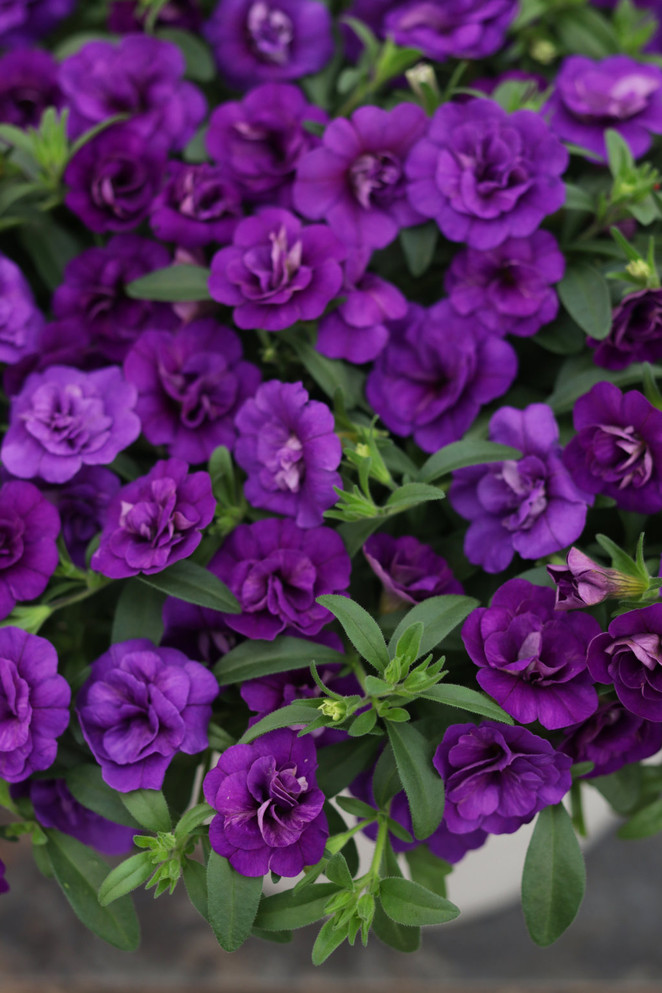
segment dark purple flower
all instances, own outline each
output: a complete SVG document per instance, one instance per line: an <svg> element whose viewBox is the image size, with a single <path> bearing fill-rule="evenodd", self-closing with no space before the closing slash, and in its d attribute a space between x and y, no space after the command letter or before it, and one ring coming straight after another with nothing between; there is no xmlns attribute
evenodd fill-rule
<svg viewBox="0 0 662 993"><path fill-rule="evenodd" d="M129 114L132 130L152 145L157 144L167 150L180 150L193 135L206 114L206 101L199 89L191 83L182 80L185 68L184 56L176 45L149 35L131 34L118 42L90 41L61 63L59 81L70 110L69 129L72 138L77 138L88 129L117 114Z"/></svg>
<svg viewBox="0 0 662 993"><path fill-rule="evenodd" d="M92 370L108 363L93 348L86 326L75 319L49 322L42 325L37 336L35 349L15 364L5 367L3 375L3 383L5 391L10 398L22 392L29 374L43 372L54 366L74 366L81 370Z"/></svg>
<svg viewBox="0 0 662 993"><path fill-rule="evenodd" d="M555 88L543 111L548 114L552 130L561 138L586 148L602 158L606 158L605 133L607 129L615 129L626 142L635 158L642 156L650 147L652 134L662 133L662 70L654 65L640 63L626 55L619 54L597 61L578 55L569 56L563 62L557 75Z"/></svg>
<svg viewBox="0 0 662 993"><path fill-rule="evenodd" d="M463 587L454 577L446 561L429 546L420 542L414 536L393 537L383 532L369 537L363 547L364 554L372 570L382 582L387 602L391 609L397 609L405 603L415 604L433 596L449 594L463 594Z"/></svg>
<svg viewBox="0 0 662 993"><path fill-rule="evenodd" d="M195 754L208 747L207 727L212 713L211 704L218 694L219 688L215 678L206 668L175 649L156 647L147 639L134 639L114 645L91 665L90 676L78 694L77 713L83 735L102 771L104 782L121 793L138 789L160 789L168 766L177 753Z"/></svg>
<svg viewBox="0 0 662 993"><path fill-rule="evenodd" d="M121 485L118 477L108 469L101 466L84 465L71 481L56 490L51 490L46 493L58 510L62 524L62 535L68 552L73 563L81 569L86 568L86 551L90 542L103 527L110 502L116 495Z"/></svg>
<svg viewBox="0 0 662 993"><path fill-rule="evenodd" d="M566 466L577 486L588 493L603 493L613 498L621 509L647 514L662 511L662 414L637 390L624 394L610 382L600 382L576 401L573 411L573 421L577 434L566 447L563 458Z"/></svg>
<svg viewBox="0 0 662 993"><path fill-rule="evenodd" d="M547 587L536 586L523 579L511 579L496 591L489 607L476 609L469 616L462 627L462 639L470 657L479 668L476 678L480 686L520 723L529 724L537 720L547 729L566 728L589 717L598 708L598 696L585 662L589 641L601 631L598 622L588 614L578 613L569 616L555 613L555 592Z"/></svg>
<svg viewBox="0 0 662 993"><path fill-rule="evenodd" d="M187 603L174 597L167 597L163 606L163 617L164 631L160 642L163 646L176 648L192 659L211 665L233 648L238 640L236 633L227 626L224 615L217 611Z"/></svg>
<svg viewBox="0 0 662 993"><path fill-rule="evenodd" d="M644 719L662 722L662 603L655 603L649 606L619 615L609 624L608 633L601 633L591 642L588 655L588 665L593 678L602 683L611 683L621 703L632 713Z"/></svg>
<svg viewBox="0 0 662 993"><path fill-rule="evenodd" d="M255 215L240 222L234 234L233 245L219 250L212 259L209 290L214 300L234 307L233 318L240 329L262 328L271 331L280 331L301 320L313 320L319 317L341 287L343 277L340 263L346 256L345 247L326 225L305 226L291 212L275 208L265 208Z"/></svg>
<svg viewBox="0 0 662 993"><path fill-rule="evenodd" d="M527 239L509 238L496 248L485 252L467 248L456 255L447 271L444 284L452 306L459 314L475 317L489 331L500 335L511 334L523 337L534 335L541 327L554 319L558 311L558 298L551 286L562 278L565 268L565 260L554 237L546 231L537 230Z"/></svg>
<svg viewBox="0 0 662 993"><path fill-rule="evenodd" d="M142 573L153 574L190 555L200 542L202 530L213 520L216 504L211 488L211 478L207 472L188 473L188 465L178 458L157 462L149 473L124 486L109 505L99 547L92 557L91 568L110 578L124 578Z"/></svg>
<svg viewBox="0 0 662 993"><path fill-rule="evenodd" d="M234 182L222 168L204 163L195 165L171 161L169 168L169 178L164 188L153 204L150 220L150 225L157 236L166 241L172 241L185 248L196 248L213 242L226 243L230 241L239 220L243 215L239 190Z"/></svg>
<svg viewBox="0 0 662 993"><path fill-rule="evenodd" d="M229 586L241 604L242 613L225 615L226 623L237 632L251 638L271 640L290 627L306 636L316 635L333 617L327 609L315 601L322 594L343 592L349 585L351 562L339 533L324 527L303 530L291 521L268 518L249 525L240 525L230 535L210 563L209 569Z"/></svg>
<svg viewBox="0 0 662 993"><path fill-rule="evenodd" d="M510 114L488 99L477 99L462 104L446 103L436 111L430 123L428 135L413 147L406 166L411 204L423 215L434 218L445 236L451 241L464 242L471 248L488 249L496 247L508 238L528 237L538 228L543 218L561 208L565 199L565 188L561 176L568 164L568 153L540 115L530 110L520 110Z"/></svg>
<svg viewBox="0 0 662 993"><path fill-rule="evenodd" d="M11 48L25 46L49 33L58 23L72 13L77 0L3 0L0 10L0 48Z"/></svg>
<svg viewBox="0 0 662 993"><path fill-rule="evenodd" d="M57 739L68 726L71 693L67 680L57 672L57 652L47 640L14 627L0 627L0 777L11 783L27 779L33 772L48 769L54 762L57 751Z"/></svg>
<svg viewBox="0 0 662 993"><path fill-rule="evenodd" d="M199 33L202 26L202 15L198 5L198 0L167 0L158 10L155 25L162 28L174 28ZM110 9L108 17L108 30L113 33L126 34L137 31L143 30L145 19L149 11L139 0L111 0Z"/></svg>
<svg viewBox="0 0 662 993"><path fill-rule="evenodd" d="M332 23L330 13L324 4L315 0L220 0L206 26L205 34L213 49L219 68L231 86L241 89L249 88L257 82L292 80L317 72L328 62L333 52Z"/></svg>
<svg viewBox="0 0 662 993"><path fill-rule="evenodd" d="M8 53L0 58L0 122L6 122L22 129L39 126L43 112L48 107L61 108L63 100L62 94L57 82L58 69L57 63L49 53L39 50L21 49Z"/></svg>
<svg viewBox="0 0 662 993"><path fill-rule="evenodd" d="M597 365L612 370L620 370L635 362L649 362L654 363L662 361L662 289L645 289L627 295L613 311L611 328L608 337L601 341L589 338L588 344L595 348L594 360Z"/></svg>
<svg viewBox="0 0 662 993"><path fill-rule="evenodd" d="M311 399L301 383L284 383L274 379L260 386L253 398L246 400L234 420L239 433L236 445L235 459L248 476L243 489L251 505L293 517L300 528L315 527L322 524L324 511L334 505L337 499L334 487L342 487L342 479L337 471L342 455L341 443L335 432L334 415L326 404Z"/></svg>
<svg viewBox="0 0 662 993"><path fill-rule="evenodd" d="M577 727L572 729L560 746L560 750L571 756L573 763L594 762L594 768L582 778L589 778L606 775L616 771L629 763L636 762L655 754L662 748L662 723L645 720L629 712L621 703L607 702L602 705L595 714Z"/></svg>
<svg viewBox="0 0 662 993"><path fill-rule="evenodd" d="M11 259L0 253L0 361L10 364L14 364L35 350L38 337L44 322L43 316L36 306L31 289L21 270Z"/></svg>
<svg viewBox="0 0 662 993"><path fill-rule="evenodd" d="M449 830L461 834L480 829L492 834L511 833L530 821L542 808L559 803L571 787L570 757L554 749L549 742L522 727L512 726L484 720L479 726L470 723L449 726L435 753L433 764L444 780L446 792L445 819Z"/></svg>
<svg viewBox="0 0 662 993"><path fill-rule="evenodd" d="M31 600L43 593L58 563L58 554L56 539L60 530L60 522L58 512L33 484L20 481L9 481L0 486L0 618L5 618L11 613L17 601Z"/></svg>
<svg viewBox="0 0 662 993"><path fill-rule="evenodd" d="M434 452L444 445L461 438L473 422L482 406L505 393L514 380L517 369L517 357L509 344L493 335L481 334L474 321L457 315L445 299L428 310L412 304L403 320L390 323L390 340L377 359L366 383L366 394L371 405L389 430L400 436L413 435L415 441L425 452Z"/></svg>
<svg viewBox="0 0 662 993"><path fill-rule="evenodd" d="M595 562L575 546L568 551L566 566L548 565L546 569L556 585L556 610L569 610L580 609L597 604L608 598L635 598L642 595L648 588L647 582L613 569L606 568Z"/></svg>
<svg viewBox="0 0 662 993"><path fill-rule="evenodd" d="M462 516L471 522L465 538L465 553L471 562L481 565L487 572L496 573L508 568L515 551L524 559L536 559L563 549L577 539L583 530L586 517L588 497L578 489L562 462L558 428L551 409L546 404L533 404L521 410L506 406L495 413L490 422L490 440L520 449L523 458L462 469L455 472L449 494L451 505Z"/></svg>
<svg viewBox="0 0 662 993"><path fill-rule="evenodd" d="M5 877L6 869L4 862L0 859L0 895L4 894L10 890L10 886Z"/></svg>
<svg viewBox="0 0 662 993"><path fill-rule="evenodd" d="M297 164L304 154L319 144L319 140L304 127L304 122L309 121L326 124L329 117L321 109L309 103L300 89L294 85L283 83L268 83L250 90L240 102L228 101L218 106L211 115L206 141L207 149L211 157L238 186L247 199L262 201L267 200L272 207L277 204L290 208L291 188Z"/></svg>
<svg viewBox="0 0 662 993"><path fill-rule="evenodd" d="M236 436L234 417L243 402L254 393L260 381L260 373L257 367L242 360L241 342L233 331L209 317L187 324L177 332L144 331L125 359L124 370L127 380L135 385L138 393L137 412L141 420L144 436L155 445L166 445L171 456L195 464L208 460L214 449L222 444L233 450Z"/></svg>
<svg viewBox="0 0 662 993"><path fill-rule="evenodd" d="M93 232L118 232L131 230L148 216L154 199L161 187L165 166L165 158L160 145L136 132L132 126L117 124L103 131L88 142L71 158L63 177L69 189L64 202Z"/></svg>
<svg viewBox="0 0 662 993"><path fill-rule="evenodd" d="M41 373L34 373L28 377L20 394L12 399L9 428L2 442L1 456L4 466L13 474L21 478L40 477L50 483L63 483L72 478L83 465L108 464L140 435L140 421L134 411L137 396L135 388L125 381L120 369L113 366L87 373L71 367L54 366Z"/></svg>
<svg viewBox="0 0 662 993"><path fill-rule="evenodd" d="M126 292L126 284L150 272L167 267L172 261L170 253L164 246L132 234L112 236L105 246L86 249L73 259L65 269L64 280L54 293L53 306L55 316L62 320L75 320L79 327L79 338L87 341L107 359L115 362L123 360L129 347L144 329L157 327L162 330L168 330L177 326L179 321L170 304L130 298Z"/></svg>
<svg viewBox="0 0 662 993"><path fill-rule="evenodd" d="M350 119L336 118L325 130L322 146L308 153L299 163L293 193L295 206L304 216L314 219L325 219L333 230L352 244L381 249L394 240L400 229L420 223L424 218L407 201L404 163L412 147L426 133L427 119L424 111L415 104L403 103L389 111L373 106L362 107L355 111Z"/></svg>
<svg viewBox="0 0 662 993"><path fill-rule="evenodd" d="M298 738L294 730L284 729L270 732L248 745L240 744L229 747L203 781L205 798L217 813L210 825L210 842L214 851L228 859L235 870L246 876L262 876L270 870L282 876L295 877L305 866L317 863L322 857L329 829L323 811L324 796L315 781L316 751L311 737Z"/></svg>

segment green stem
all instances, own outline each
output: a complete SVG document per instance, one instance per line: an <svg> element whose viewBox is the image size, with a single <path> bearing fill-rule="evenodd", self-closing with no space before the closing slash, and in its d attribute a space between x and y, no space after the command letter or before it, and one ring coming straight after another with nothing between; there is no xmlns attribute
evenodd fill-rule
<svg viewBox="0 0 662 993"><path fill-rule="evenodd" d="M80 602L92 596L109 585L110 580L94 586L93 588L88 587L80 591L69 596L55 600L45 605L53 612L75 603Z"/></svg>

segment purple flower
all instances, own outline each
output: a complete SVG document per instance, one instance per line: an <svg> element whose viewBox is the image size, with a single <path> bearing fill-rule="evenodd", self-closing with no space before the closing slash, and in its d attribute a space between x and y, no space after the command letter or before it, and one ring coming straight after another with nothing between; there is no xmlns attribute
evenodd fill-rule
<svg viewBox="0 0 662 993"><path fill-rule="evenodd" d="M11 48L25 46L49 33L58 23L72 13L77 0L4 0L0 9L0 48Z"/></svg>
<svg viewBox="0 0 662 993"><path fill-rule="evenodd" d="M94 352L85 326L74 319L44 323L40 328L35 345L36 349L14 364L5 368L3 376L3 386L8 396L12 398L21 392L30 373L44 372L54 366L75 366L82 370L98 368L101 356Z"/></svg>
<svg viewBox="0 0 662 993"><path fill-rule="evenodd" d="M624 394L610 382L600 382L576 401L573 411L573 421L577 433L564 450L564 462L576 485L590 494L603 493L613 498L621 509L647 514L662 511L662 414L637 390Z"/></svg>
<svg viewBox="0 0 662 993"><path fill-rule="evenodd" d="M539 114L524 109L508 115L498 104L486 99L476 99L463 104L449 103L440 106L431 120L428 133L411 151L406 167L411 204L423 215L434 218L445 236L451 241L464 242L471 248L492 249L508 238L528 237L538 228L543 218L561 208L565 199L565 189L561 176L568 164L568 153Z"/></svg>
<svg viewBox="0 0 662 993"><path fill-rule="evenodd" d="M235 459L248 476L243 488L250 505L294 517L297 525L303 529L322 525L324 511L334 505L337 499L334 487L342 487L342 479L337 471L342 455L341 443L335 432L334 415L326 404L311 399L301 383L285 383L273 380L260 386L253 398L247 400L238 412L235 421L239 434L235 452Z"/></svg>
<svg viewBox="0 0 662 993"><path fill-rule="evenodd" d="M44 322L43 316L36 306L30 286L18 266L10 259L0 253L0 361L12 364L17 362L35 350L39 334Z"/></svg>
<svg viewBox="0 0 662 993"><path fill-rule="evenodd" d="M163 646L176 648L192 659L211 665L233 648L238 640L236 633L227 626L224 615L217 611L187 603L174 597L167 597L163 606L163 614L164 632L160 642Z"/></svg>
<svg viewBox="0 0 662 993"><path fill-rule="evenodd" d="M11 613L17 601L31 600L42 594L58 563L58 554L56 539L60 530L60 522L58 512L33 484L20 481L9 481L0 486L0 618L5 618Z"/></svg>
<svg viewBox="0 0 662 993"><path fill-rule="evenodd" d="M166 241L173 241L186 248L195 248L214 242L225 243L230 241L239 220L243 216L239 191L236 185L223 169L205 163L197 165L173 162L169 166L169 178L164 188L154 202L150 219L150 225L157 236Z"/></svg>
<svg viewBox="0 0 662 993"><path fill-rule="evenodd" d="M199 33L202 25L202 16L197 0L168 0L159 8L155 24L160 27L174 28ZM137 0L111 0L110 9L108 17L108 29L111 33L126 34L143 29L145 19L149 11Z"/></svg>
<svg viewBox="0 0 662 993"><path fill-rule="evenodd" d="M454 473L449 495L451 505L463 517L471 522L465 538L465 553L472 563L482 565L487 572L496 573L508 568L515 551L524 559L536 559L564 548L578 538L584 528L588 497L578 489L562 462L558 428L551 409L546 404L533 404L521 410L505 406L495 413L490 422L490 440L512 446L522 451L522 458L463 469Z"/></svg>
<svg viewBox="0 0 662 993"><path fill-rule="evenodd" d="M117 114L128 114L133 131L152 145L156 143L165 149L180 150L192 136L206 114L206 101L196 86L182 80L185 68L184 56L177 46L149 35L131 34L118 42L90 41L61 63L59 81L70 109L69 130L72 138L76 138L93 126Z"/></svg>
<svg viewBox="0 0 662 993"><path fill-rule="evenodd" d="M148 216L154 199L160 189L165 166L164 154L159 144L144 137L129 125L114 125L91 139L71 159L65 172L64 179L69 188L64 203L95 233L130 231Z"/></svg>
<svg viewBox="0 0 662 993"><path fill-rule="evenodd" d="M572 547L568 552L566 566L548 565L546 569L556 585L556 610L568 610L581 609L602 602L608 598L635 598L641 596L648 588L648 583L614 569L610 569L598 564L576 547Z"/></svg>
<svg viewBox="0 0 662 993"><path fill-rule="evenodd" d="M41 373L34 373L28 377L20 394L12 400L10 426L3 440L1 452L3 464L12 473L21 478L40 477L49 482L62 483L72 478L83 465L108 464L140 435L140 421L134 412L136 389L125 381L120 369L113 366L87 373L71 367L54 366Z"/></svg>
<svg viewBox="0 0 662 993"><path fill-rule="evenodd" d="M177 753L195 754L208 747L207 727L212 713L211 704L218 694L219 688L214 676L201 665L172 648L158 648L146 639L134 639L114 645L91 665L90 676L78 694L77 713L83 735L102 771L104 782L121 793L138 789L160 789L168 766Z"/></svg>
<svg viewBox="0 0 662 993"><path fill-rule="evenodd" d="M629 712L621 703L607 702L602 705L595 714L577 727L572 729L560 746L560 750L571 756L573 763L594 762L594 768L582 778L589 778L606 775L616 771L629 763L641 760L657 753L662 747L662 724L642 719Z"/></svg>
<svg viewBox="0 0 662 993"><path fill-rule="evenodd" d="M254 393L260 381L260 372L256 366L242 360L242 347L236 333L208 317L186 325L177 332L144 331L125 359L124 370L127 380L135 385L138 393L137 412L141 420L144 436L155 445L166 445L171 456L195 464L206 461L218 445L234 448L236 433L233 419L246 398Z"/></svg>
<svg viewBox="0 0 662 993"><path fill-rule="evenodd" d="M6 122L22 129L39 126L43 112L48 107L61 108L63 99L57 80L58 65L49 53L39 50L20 49L9 53L0 58L0 122Z"/></svg>
<svg viewBox="0 0 662 993"><path fill-rule="evenodd" d="M229 747L203 781L205 798L217 813L210 825L210 844L217 853L228 858L234 869L245 876L262 876L270 870L282 876L295 877L305 866L317 863L322 857L329 829L323 811L324 796L315 781L316 753L311 737L298 738L293 730L284 729L270 732L248 745L240 744Z"/></svg>
<svg viewBox="0 0 662 993"><path fill-rule="evenodd" d="M319 140L304 127L304 122L311 120L326 125L328 117L320 108L308 103L304 95L298 87L284 83L268 83L250 90L240 102L228 101L218 106L211 115L206 143L210 156L239 187L246 198L253 200L268 200L270 205L291 206L291 188L297 164L304 154L319 144Z"/></svg>
<svg viewBox="0 0 662 993"><path fill-rule="evenodd" d="M565 59L557 75L555 88L544 109L549 114L550 126L559 137L592 151L602 158L606 158L605 129L614 129L624 138L635 158L642 156L650 147L652 134L662 133L662 71L656 66L638 62L626 55L614 55L597 62L582 55L573 55Z"/></svg>
<svg viewBox="0 0 662 993"><path fill-rule="evenodd" d="M614 619L609 625L607 633L602 633L593 639L589 648L588 665L593 678L599 682L613 684L617 697L628 711L644 719L662 722L662 604L655 603L649 606L622 614Z"/></svg>
<svg viewBox="0 0 662 993"><path fill-rule="evenodd" d="M601 341L589 338L587 342L590 346L595 348L594 360L597 365L612 370L620 370L635 362L647 362L655 363L662 360L662 289L645 289L627 295L613 311L611 328L608 337Z"/></svg>
<svg viewBox="0 0 662 993"><path fill-rule="evenodd" d="M43 638L11 626L0 628L0 776L11 784L28 778L32 772L48 769L54 762L57 751L57 739L68 726L71 693L67 680L57 672L57 654L52 645Z"/></svg>
<svg viewBox="0 0 662 993"><path fill-rule="evenodd" d="M149 473L124 486L110 503L99 547L92 557L91 568L110 578L124 578L142 573L153 574L190 555L200 542L202 530L213 520L216 504L211 488L211 479L207 472L188 473L188 465L178 458L157 462Z"/></svg>
<svg viewBox="0 0 662 993"><path fill-rule="evenodd" d="M241 604L242 613L225 615L226 623L234 630L250 638L271 640L290 627L306 636L315 636L332 618L330 612L316 602L316 598L325 593L340 593L349 586L351 563L340 535L331 529L322 527L303 530L291 521L268 518L249 525L240 525L230 535L210 563L209 569L229 586Z"/></svg>
<svg viewBox="0 0 662 993"><path fill-rule="evenodd" d="M426 131L427 119L422 107L406 102L386 111L374 106L360 107L349 120L339 117L325 129L322 146L308 153L299 163L293 193L295 206L304 216L314 219L326 219L331 228L350 243L371 248L383 248L394 240L401 228L420 223L424 218L407 201L404 163L411 149Z"/></svg>
<svg viewBox="0 0 662 993"><path fill-rule="evenodd" d="M121 484L117 476L109 470L100 466L84 465L71 481L56 490L50 490L47 494L59 512L62 524L62 536L72 561L76 566L82 569L86 568L86 553L89 543L101 529L105 522L109 505L119 490Z"/></svg>
<svg viewBox="0 0 662 993"><path fill-rule="evenodd" d="M462 585L454 577L446 561L429 546L420 542L412 536L394 538L385 533L370 536L363 547L364 554L372 570L382 582L388 606L392 609L397 609L405 603L415 604L433 596L448 594L460 594L464 592Z"/></svg>
<svg viewBox="0 0 662 993"><path fill-rule="evenodd" d="M292 80L317 72L328 62L333 52L332 24L329 11L324 4L315 0L220 0L206 26L205 34L213 49L219 68L231 86L243 90L259 82Z"/></svg>
<svg viewBox="0 0 662 993"><path fill-rule="evenodd" d="M588 614L559 615L555 610L555 595L552 589L536 586L522 579L511 579L496 591L489 607L473 610L462 627L462 639L470 657L479 668L476 678L480 686L520 723L529 724L537 720L547 729L565 728L589 717L598 708L598 697L586 665L586 657L589 641L601 631L598 622Z"/></svg>
<svg viewBox="0 0 662 993"><path fill-rule="evenodd" d="M546 231L539 230L527 239L509 238L496 248L485 252L467 248L456 255L447 271L444 284L453 309L465 316L472 315L489 331L500 335L511 334L523 337L534 335L541 327L554 319L558 311L558 298L551 286L562 278L565 268L565 260L554 237Z"/></svg>
<svg viewBox="0 0 662 993"><path fill-rule="evenodd" d="M444 445L461 438L473 422L483 405L505 393L515 378L518 360L510 345L495 336L481 334L474 321L457 315L445 299L426 311L413 303L404 319L390 324L390 340L378 357L367 381L366 392L369 402L389 430L400 436L413 435L415 441L425 452L434 452Z"/></svg>
<svg viewBox="0 0 662 993"><path fill-rule="evenodd" d="M112 236L105 246L86 249L67 264L62 284L54 291L53 304L55 316L62 320L76 320L79 339L90 341L90 347L96 347L104 358L115 362L122 361L133 341L147 328L157 327L163 330L174 328L179 322L170 304L133 299L126 294L126 284L148 273L168 266L172 262L170 253L164 246L132 234Z"/></svg>
<svg viewBox="0 0 662 993"><path fill-rule="evenodd" d="M219 250L212 259L209 291L214 299L234 308L233 319L240 329L262 328L271 331L280 331L301 320L305 321L317 319L340 289L343 277L340 263L346 255L345 247L326 225L305 226L290 212L276 208L267 208L240 222L234 234L233 245Z"/></svg>
<svg viewBox="0 0 662 993"><path fill-rule="evenodd" d="M6 869L4 862L0 859L0 895L4 894L10 890L10 886L5 877Z"/></svg>
<svg viewBox="0 0 662 993"><path fill-rule="evenodd" d="M444 780L446 791L445 819L449 830L460 834L480 829L492 834L511 833L530 821L542 808L559 803L571 787L570 757L554 749L550 743L522 727L504 725L493 721L483 721L479 726L470 723L449 726L435 753L433 764Z"/></svg>

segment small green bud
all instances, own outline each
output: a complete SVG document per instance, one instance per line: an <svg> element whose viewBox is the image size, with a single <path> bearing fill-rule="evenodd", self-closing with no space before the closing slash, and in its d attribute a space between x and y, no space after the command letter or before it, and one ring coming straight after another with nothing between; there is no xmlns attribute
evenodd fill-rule
<svg viewBox="0 0 662 993"><path fill-rule="evenodd" d="M531 57L536 61L544 65L550 64L558 55L558 50L551 40L547 39L538 39L531 44L530 53Z"/></svg>
<svg viewBox="0 0 662 993"><path fill-rule="evenodd" d="M356 454L362 458L370 458L371 454L370 449L368 445L364 443L357 443L355 450Z"/></svg>
<svg viewBox="0 0 662 993"><path fill-rule="evenodd" d="M638 259L630 262L626 265L626 271L634 278L643 282L647 282L653 274L650 265L643 259Z"/></svg>
<svg viewBox="0 0 662 993"><path fill-rule="evenodd" d="M337 723L345 719L347 715L347 706L345 700L337 700L327 699L320 702L318 709L323 715L330 718Z"/></svg>

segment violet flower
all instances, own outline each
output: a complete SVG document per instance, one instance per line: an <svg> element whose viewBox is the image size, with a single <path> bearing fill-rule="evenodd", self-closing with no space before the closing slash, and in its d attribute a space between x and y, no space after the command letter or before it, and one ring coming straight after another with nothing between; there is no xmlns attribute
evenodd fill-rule
<svg viewBox="0 0 662 993"><path fill-rule="evenodd" d="M28 45L47 34L73 12L77 0L4 0L0 12L0 48L14 49Z"/></svg>
<svg viewBox="0 0 662 993"><path fill-rule="evenodd" d="M594 762L594 768L582 777L587 779L610 774L630 763L640 761L657 753L662 747L662 723L646 720L633 714L619 702L605 702L590 718L571 730L558 748L571 757L573 763Z"/></svg>
<svg viewBox="0 0 662 993"><path fill-rule="evenodd" d="M644 289L627 295L613 311L611 328L608 336L600 342L588 337L587 342L594 349L594 360L597 365L612 370L620 370L635 362L649 362L654 363L662 361L662 289Z"/></svg>
<svg viewBox="0 0 662 993"><path fill-rule="evenodd" d="M5 53L0 59L0 122L6 122L22 129L30 127L38 128L44 111L48 107L62 108L63 96L57 81L58 66L51 54L41 50L19 49Z"/></svg>
<svg viewBox="0 0 662 993"><path fill-rule="evenodd" d="M42 594L58 563L59 558L56 540L60 530L60 519L57 511L41 492L31 483L20 481L9 481L0 486L0 619L8 617L17 602L34 599Z"/></svg>
<svg viewBox="0 0 662 993"><path fill-rule="evenodd" d="M662 722L662 603L655 603L649 606L619 615L609 625L607 633L600 634L591 642L588 655L588 667L594 679L601 683L613 684L617 697L630 712L643 719Z"/></svg>
<svg viewBox="0 0 662 993"><path fill-rule="evenodd" d="M168 0L159 8L155 24L159 27L174 28L199 33L202 26L202 14L198 5L198 0ZM149 8L145 8L138 0L111 0L108 18L108 29L111 33L126 34L142 30Z"/></svg>
<svg viewBox="0 0 662 993"><path fill-rule="evenodd" d="M37 307L30 287L21 270L11 259L0 253L0 361L10 364L14 364L36 350L38 337L44 322L43 316Z"/></svg>
<svg viewBox="0 0 662 993"><path fill-rule="evenodd" d="M162 614L164 629L161 645L178 649L190 658L211 666L235 646L238 640L237 634L226 625L224 615L217 611L185 602L174 597L167 597L164 603Z"/></svg>
<svg viewBox="0 0 662 993"><path fill-rule="evenodd" d="M235 229L243 214L239 190L223 169L205 163L196 165L171 161L169 165L169 178L164 188L152 205L150 224L157 237L165 241L172 241L185 248L195 248L214 242L222 244L230 242Z"/></svg>
<svg viewBox="0 0 662 993"><path fill-rule="evenodd" d="M397 609L406 603L415 604L433 596L464 593L462 585L453 575L446 561L429 546L420 542L412 536L393 537L383 532L369 537L363 547L363 552L372 570L383 584L387 609Z"/></svg>
<svg viewBox="0 0 662 993"><path fill-rule="evenodd" d="M120 480L113 472L101 466L84 465L69 482L54 490L49 490L46 494L60 513L62 528L62 537L72 562L79 568L86 569L86 552L90 542L99 532L105 523L109 505L120 489Z"/></svg>
<svg viewBox="0 0 662 993"><path fill-rule="evenodd" d="M581 609L602 602L608 598L637 598L647 591L648 586L646 582L614 569L607 568L595 562L575 546L568 551L566 565L548 565L547 570L556 585L556 599L555 610L568 610Z"/></svg>

